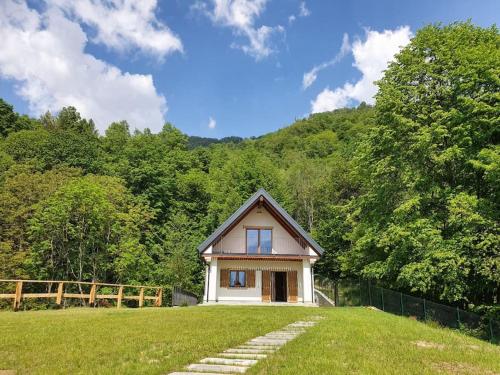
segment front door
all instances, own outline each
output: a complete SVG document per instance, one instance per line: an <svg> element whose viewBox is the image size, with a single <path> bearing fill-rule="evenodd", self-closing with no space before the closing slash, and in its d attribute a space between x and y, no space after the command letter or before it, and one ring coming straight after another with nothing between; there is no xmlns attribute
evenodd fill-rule
<svg viewBox="0 0 500 375"><path fill-rule="evenodd" d="M287 302L287 273L285 272L273 272L273 302Z"/></svg>

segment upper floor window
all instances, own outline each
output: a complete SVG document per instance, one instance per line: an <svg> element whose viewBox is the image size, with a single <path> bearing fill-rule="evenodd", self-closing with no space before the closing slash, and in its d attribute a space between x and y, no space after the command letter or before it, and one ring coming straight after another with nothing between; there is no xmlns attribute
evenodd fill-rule
<svg viewBox="0 0 500 375"><path fill-rule="evenodd" d="M246 228L246 249L248 254L271 254L272 250L272 229L266 228Z"/></svg>

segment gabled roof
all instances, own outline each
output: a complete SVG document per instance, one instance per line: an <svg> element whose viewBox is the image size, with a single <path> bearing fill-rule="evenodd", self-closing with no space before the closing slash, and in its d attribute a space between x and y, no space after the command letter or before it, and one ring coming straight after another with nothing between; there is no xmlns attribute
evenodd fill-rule
<svg viewBox="0 0 500 375"><path fill-rule="evenodd" d="M322 247L291 217L270 195L267 191L261 188L255 193L237 210L221 225L202 243L197 248L200 253L204 251L212 244L235 223L239 221L241 217L248 213L249 209L255 205L260 200L261 196L281 217L292 228L307 242L314 251L320 255L322 255L324 251Z"/></svg>

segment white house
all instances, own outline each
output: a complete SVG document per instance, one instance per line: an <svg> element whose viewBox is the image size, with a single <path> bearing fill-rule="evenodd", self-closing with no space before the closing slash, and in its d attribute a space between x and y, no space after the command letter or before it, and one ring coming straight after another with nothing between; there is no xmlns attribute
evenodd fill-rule
<svg viewBox="0 0 500 375"><path fill-rule="evenodd" d="M204 303L258 303L281 302L314 304L314 277L312 266L324 251L289 214L263 189L260 189L251 197L211 235L197 248L206 264Z"/></svg>

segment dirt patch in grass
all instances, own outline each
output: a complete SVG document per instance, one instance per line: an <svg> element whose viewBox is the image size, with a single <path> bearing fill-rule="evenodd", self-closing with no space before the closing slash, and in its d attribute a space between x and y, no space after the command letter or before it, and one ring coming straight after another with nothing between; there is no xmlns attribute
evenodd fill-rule
<svg viewBox="0 0 500 375"><path fill-rule="evenodd" d="M457 375L474 375L478 374L489 375L500 375L499 373L488 370L474 366L470 364L463 363L438 362L440 363L433 363L432 366L434 369L440 373L450 374Z"/></svg>
<svg viewBox="0 0 500 375"><path fill-rule="evenodd" d="M466 348L473 350L480 350L481 348L477 345L466 345Z"/></svg>
<svg viewBox="0 0 500 375"><path fill-rule="evenodd" d="M414 343L417 347L421 348L436 349L441 350L445 349L445 345L443 344L436 343L434 342L424 341L418 340L420 341L415 341Z"/></svg>
<svg viewBox="0 0 500 375"><path fill-rule="evenodd" d="M311 320L321 320L325 319L325 317L320 315L311 315L313 316L309 316L308 319Z"/></svg>

